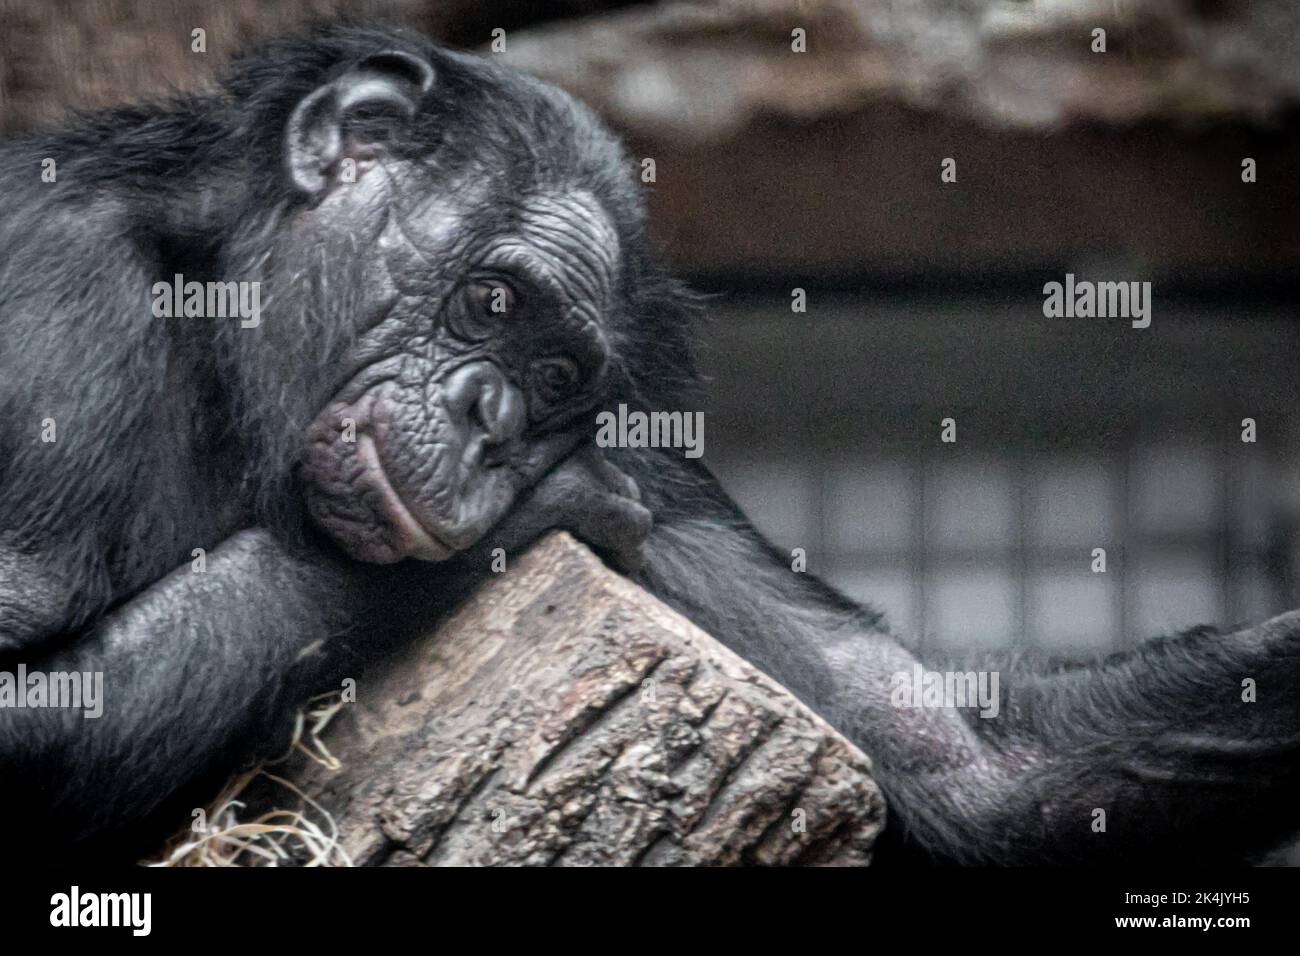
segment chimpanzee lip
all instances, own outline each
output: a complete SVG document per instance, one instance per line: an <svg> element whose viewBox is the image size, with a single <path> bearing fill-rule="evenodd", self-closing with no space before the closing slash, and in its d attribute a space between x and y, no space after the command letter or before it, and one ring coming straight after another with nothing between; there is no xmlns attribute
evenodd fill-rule
<svg viewBox="0 0 1300 956"><path fill-rule="evenodd" d="M383 466L373 436L364 432L357 435L357 454L380 498L381 504L392 527L396 529L404 545L408 546L410 556L432 561L441 561L450 557L456 550L443 542L416 518L389 478Z"/></svg>

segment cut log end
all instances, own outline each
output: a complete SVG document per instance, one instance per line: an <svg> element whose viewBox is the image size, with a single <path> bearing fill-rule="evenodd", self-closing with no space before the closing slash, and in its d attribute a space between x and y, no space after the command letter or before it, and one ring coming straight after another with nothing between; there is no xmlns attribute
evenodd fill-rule
<svg viewBox="0 0 1300 956"><path fill-rule="evenodd" d="M306 760L277 770L332 815L345 853L358 865L610 865L867 864L885 809L864 755L777 684L641 589L608 569L590 552L565 534L554 534L520 558L509 572L490 582L436 632L369 671L358 683L358 702L347 704L323 737L342 767L333 771Z"/></svg>

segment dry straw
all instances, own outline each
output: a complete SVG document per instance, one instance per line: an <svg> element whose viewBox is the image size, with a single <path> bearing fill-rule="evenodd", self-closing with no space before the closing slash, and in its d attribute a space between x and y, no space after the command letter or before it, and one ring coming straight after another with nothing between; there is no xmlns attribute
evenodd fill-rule
<svg viewBox="0 0 1300 956"><path fill-rule="evenodd" d="M284 755L232 778L204 812L205 826L188 828L172 838L159 860L145 861L147 865L171 867L320 866L353 866L352 861L339 843L337 825L328 811L289 781L266 770L283 762L296 752L329 769L338 770L341 765L319 736L343 705L339 693L333 692L313 698L296 716L292 740ZM239 819L247 805L238 798L259 778L291 792L300 800L298 810L274 809L246 822Z"/></svg>

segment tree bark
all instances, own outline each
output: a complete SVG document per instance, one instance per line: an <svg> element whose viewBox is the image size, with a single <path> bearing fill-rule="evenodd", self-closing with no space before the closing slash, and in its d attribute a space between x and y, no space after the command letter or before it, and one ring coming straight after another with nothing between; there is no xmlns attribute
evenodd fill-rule
<svg viewBox="0 0 1300 956"><path fill-rule="evenodd" d="M359 680L358 701L344 707L323 738L343 766L335 772L303 759L282 774L334 817L342 847L358 865L624 865L867 864L885 809L864 755L781 687L651 596L614 573L568 535L554 534L536 546L507 573L486 586L433 635L415 644Z"/></svg>

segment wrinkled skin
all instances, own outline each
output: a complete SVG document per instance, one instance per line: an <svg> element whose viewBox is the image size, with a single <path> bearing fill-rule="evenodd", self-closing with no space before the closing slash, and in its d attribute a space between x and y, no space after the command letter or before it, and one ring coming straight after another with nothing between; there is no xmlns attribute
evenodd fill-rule
<svg viewBox="0 0 1300 956"><path fill-rule="evenodd" d="M474 544L507 513L519 496L591 431L586 423L573 427L603 396L610 350L606 325L615 297L621 255L618 234L601 202L579 182L545 182L523 192L488 161L475 161L449 188L417 163L369 142L367 123L353 124L346 113L296 110L286 137L287 164L319 200L286 229L273 254L285 263L278 272L296 277L320 268L315 250L334 247L344 234L355 249L351 297L361 305L358 337L338 364L348 375L309 427L301 471L309 513L352 557L388 564L410 557L439 562ZM346 103L395 105L398 131L422 94L438 82L423 64L397 53L372 57L336 82ZM341 154L356 154L356 181L342 179ZM321 141L340 154L320 157ZM373 139L380 144L392 131L384 127Z"/></svg>
<svg viewBox="0 0 1300 956"><path fill-rule="evenodd" d="M447 226L476 218L474 207L499 202L496 196L466 193L466 206L451 206L444 200L407 212L390 212L398 197L375 196L386 189L410 192L410 182L391 172L367 194L347 194L347 207L322 217L326 229L336 214L360 221L373 210L384 210L385 222L376 228L377 282L362 295L381 315L352 348L360 366L310 426L303 471L311 515L355 558L384 564L411 557L440 562L477 541L510 509L519 494L579 443L571 425L601 397L610 350L600 320L609 310L618 239L595 200L581 191L525 200L506 232L489 237L482 247L463 248L463 236ZM470 277L454 285L429 270L428 263L450 263L450 275Z"/></svg>

